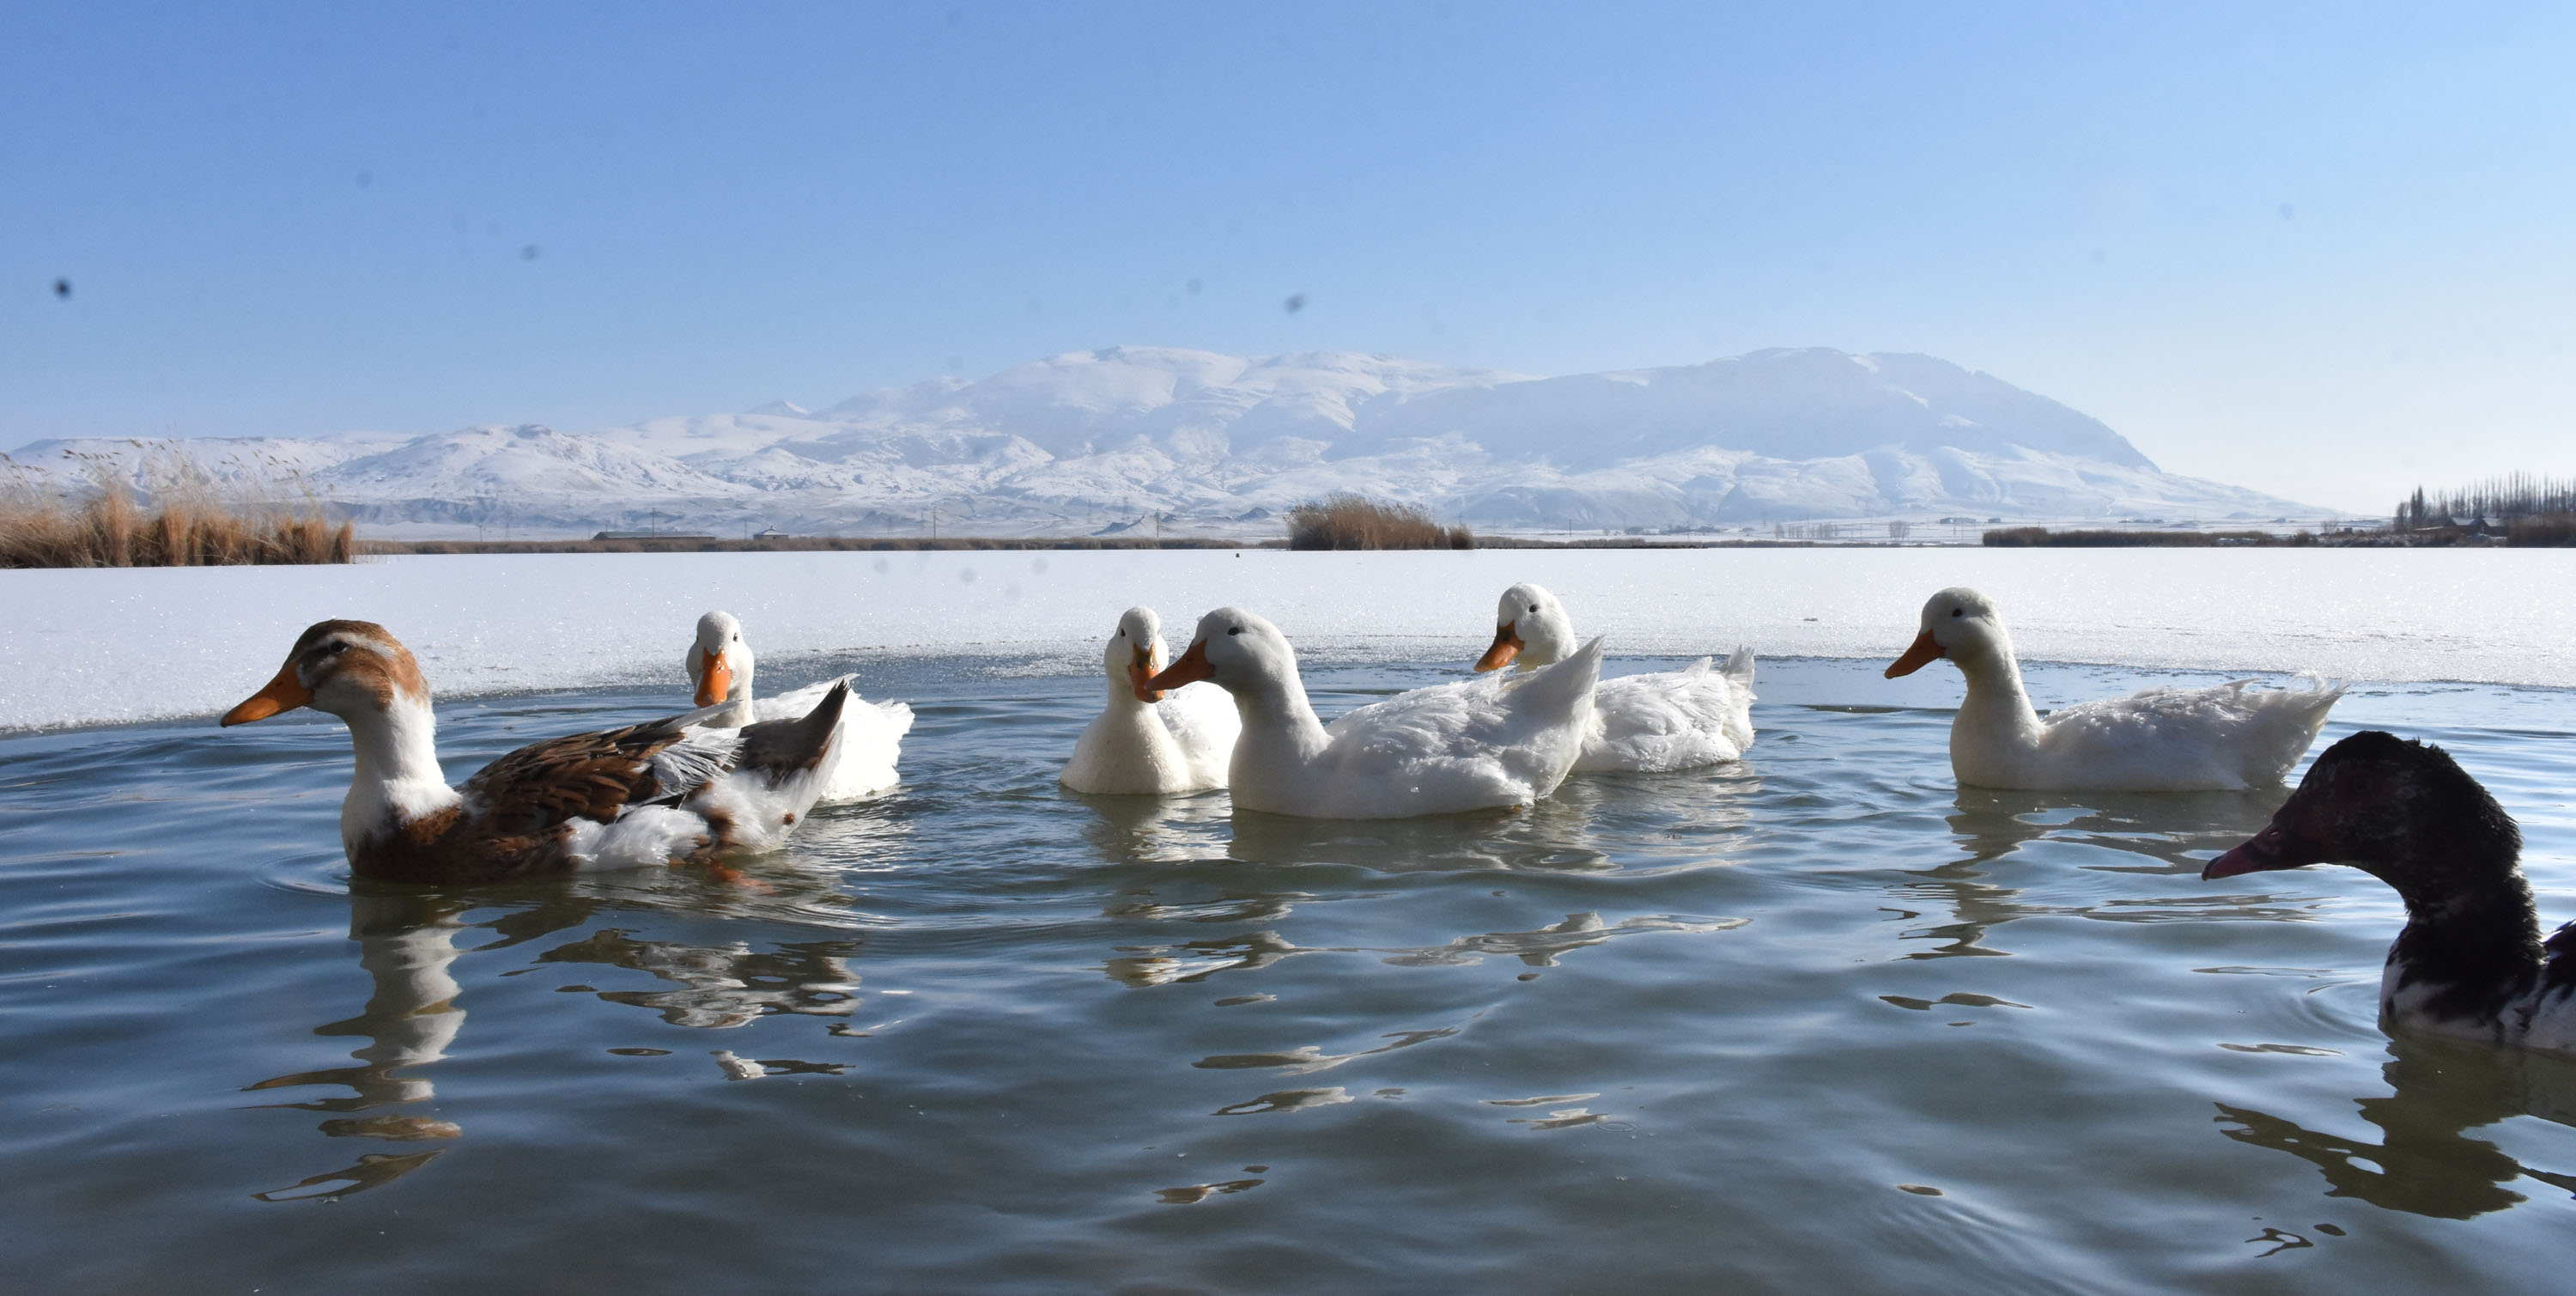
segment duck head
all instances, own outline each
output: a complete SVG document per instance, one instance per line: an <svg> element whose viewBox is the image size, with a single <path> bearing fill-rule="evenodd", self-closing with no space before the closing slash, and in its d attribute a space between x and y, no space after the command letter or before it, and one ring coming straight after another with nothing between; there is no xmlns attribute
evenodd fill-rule
<svg viewBox="0 0 2576 1296"><path fill-rule="evenodd" d="M2378 731L2363 731L2337 742L2316 759L2296 790L2259 834L2210 862L2201 875L2209 880L2320 863L2350 864L2385 881L2415 908L2514 873L2521 842L2518 826L2489 793L2440 748Z"/></svg>
<svg viewBox="0 0 2576 1296"><path fill-rule="evenodd" d="M332 620L315 623L300 636L279 672L263 688L225 713L219 723L227 727L264 719L285 711L307 706L346 719L363 713L388 711L404 701L426 707L430 695L414 656L379 624L352 620Z"/></svg>
<svg viewBox="0 0 2576 1296"><path fill-rule="evenodd" d="M1230 606L1203 615L1189 648L1169 666L1146 682L1146 688L1169 690L1200 680L1211 681L1234 693L1265 680L1293 679L1296 675L1295 653L1284 636L1264 617Z"/></svg>
<svg viewBox="0 0 2576 1296"><path fill-rule="evenodd" d="M1473 666L1477 672L1491 671L1517 662L1522 669L1534 669L1558 662L1575 651L1577 644L1569 616L1554 595L1532 582L1513 585L1500 598L1497 609L1498 628L1492 644Z"/></svg>
<svg viewBox="0 0 2576 1296"><path fill-rule="evenodd" d="M710 611L698 621L695 641L687 655L687 666L694 688L695 706L706 707L749 695L755 667L754 655L743 638L739 620L727 611Z"/></svg>
<svg viewBox="0 0 2576 1296"><path fill-rule="evenodd" d="M1149 686L1149 681L1167 665L1167 648L1159 632L1159 617L1150 609L1139 605L1122 614L1118 628L1104 648L1104 668L1112 683L1123 681L1139 703L1153 703L1164 697L1164 690Z"/></svg>
<svg viewBox="0 0 2576 1296"><path fill-rule="evenodd" d="M1937 658L1965 661L1991 656L2007 641L2002 619L1992 601L1974 589L1955 587L1937 592L1922 609L1920 631L1910 647L1883 672L1887 679L1908 675Z"/></svg>

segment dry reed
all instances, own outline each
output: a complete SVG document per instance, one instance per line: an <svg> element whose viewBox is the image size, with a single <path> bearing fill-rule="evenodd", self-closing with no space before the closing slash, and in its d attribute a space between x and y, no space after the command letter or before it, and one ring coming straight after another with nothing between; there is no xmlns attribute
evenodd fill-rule
<svg viewBox="0 0 2576 1296"><path fill-rule="evenodd" d="M307 494L297 503L224 499L194 466L174 455L147 461L143 471L155 478L150 509L139 503L123 469L104 456L88 457L89 489L73 499L13 461L7 482L0 484L0 567L112 567L339 563L351 562L356 546L350 522L331 522L325 504Z"/></svg>
<svg viewBox="0 0 2576 1296"><path fill-rule="evenodd" d="M1297 506L1288 514L1291 550L1470 549L1475 548L1475 536L1464 526L1442 526L1420 507L1372 500L1353 494L1338 494Z"/></svg>
<svg viewBox="0 0 2576 1296"><path fill-rule="evenodd" d="M2259 531L2143 531L2108 529L2075 529L2056 531L2043 527L2029 526L1984 531L1981 542L1987 547L2149 547L2302 546L2315 544L2315 537L2304 531L2285 536Z"/></svg>

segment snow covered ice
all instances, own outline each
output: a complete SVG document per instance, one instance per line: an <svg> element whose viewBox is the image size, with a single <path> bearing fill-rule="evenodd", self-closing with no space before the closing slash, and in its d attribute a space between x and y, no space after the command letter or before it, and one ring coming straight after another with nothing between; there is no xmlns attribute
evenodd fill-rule
<svg viewBox="0 0 2576 1296"><path fill-rule="evenodd" d="M1228 602L1268 615L1310 660L1469 660L1492 638L1493 598L1514 581L1535 580L1563 597L1585 634L1608 635L1612 660L1696 656L1748 643L1761 655L1891 660L1912 639L1922 599L1945 585L1976 585L2007 606L2025 660L2259 672L2321 671L2336 678L2576 686L2576 614L2533 592L2566 589L2576 577L2576 551L2174 550L1875 549L1502 550L1365 553L1208 550L617 554L400 557L340 566L0 571L1 728L36 728L216 714L260 685L304 626L334 616L381 621L415 650L441 698L667 680L676 706L687 701L682 662L697 616L718 607L740 614L781 681L800 662L890 654L1014 659L1015 669L1096 672L1098 642L1126 607L1143 602L1178 626Z"/></svg>

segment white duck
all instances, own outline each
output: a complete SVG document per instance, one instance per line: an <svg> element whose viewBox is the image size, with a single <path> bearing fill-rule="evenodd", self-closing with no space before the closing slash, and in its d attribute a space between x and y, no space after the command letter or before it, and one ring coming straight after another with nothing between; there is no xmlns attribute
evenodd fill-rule
<svg viewBox="0 0 2576 1296"><path fill-rule="evenodd" d="M756 662L737 617L717 610L701 616L686 662L699 707L732 704L711 723L732 728L806 713L832 687L848 685L852 675L826 680L774 697L754 698L753 683ZM900 702L865 702L853 689L841 715L839 741L819 802L845 802L884 792L897 784L901 741L914 724L910 706Z"/></svg>
<svg viewBox="0 0 2576 1296"><path fill-rule="evenodd" d="M405 882L468 883L593 869L712 861L727 852L775 848L815 802L847 691L836 685L806 716L736 728L717 727L703 711L613 730L573 735L527 746L496 759L458 788L447 784L435 751L435 723L426 683L412 654L379 624L333 619L307 628L272 681L221 717L227 728L307 705L345 720L357 763L341 817L344 849L357 876Z"/></svg>
<svg viewBox="0 0 2576 1296"><path fill-rule="evenodd" d="M1962 672L1968 689L1952 725L1950 748L1955 777L1961 785L2051 791L2233 791L2277 783L2312 743L2342 690L2309 676L2310 688L2248 692L2249 679L2212 687L2149 689L2127 698L2068 705L2040 718L2028 700L2006 628L1992 601L1972 589L1954 588L1939 592L1925 604L1916 641L1884 673L1891 678L1911 673L1935 658L1948 657Z"/></svg>
<svg viewBox="0 0 2576 1296"><path fill-rule="evenodd" d="M1080 737L1059 781L1075 792L1102 794L1177 794L1226 786L1229 763L1241 724L1232 699L1212 683L1192 683L1166 693L1146 684L1169 663L1156 613L1142 606L1128 609L1104 649L1103 662L1108 683L1106 705Z"/></svg>
<svg viewBox="0 0 2576 1296"><path fill-rule="evenodd" d="M1600 681L1594 696L1594 720L1574 769L1578 772L1664 772L1691 769L1740 758L1755 738L1749 714L1755 661L1749 648L1739 647L1720 669L1706 656L1680 670L1632 675ZM1482 673L1515 663L1521 672L1546 667L1574 653L1578 641L1560 600L1537 584L1521 583L1505 591L1498 604L1496 638L1473 668Z"/></svg>
<svg viewBox="0 0 2576 1296"><path fill-rule="evenodd" d="M1263 617L1225 607L1203 616L1191 645L1173 665L1146 682L1148 688L1175 688L1199 680L1212 681L1233 695L1243 725L1230 764L1230 783L1236 807L1313 818L1393 818L1525 805L1554 791L1573 765L1589 723L1603 645L1597 639L1563 662L1524 678L1487 677L1408 692L1344 716L1329 732L1316 718L1300 681L1294 651L1283 635Z"/></svg>
<svg viewBox="0 0 2576 1296"><path fill-rule="evenodd" d="M2396 889L2409 917L2385 960L2381 985L2382 1016L2396 1026L2553 1050L2576 1050L2576 922L2562 926L2544 942L2531 891L2519 867L2520 829L2497 801L2441 749L2375 730L2349 735L2323 752L2263 832L2208 863L2202 877L2211 880L2320 863L2349 863Z"/></svg>

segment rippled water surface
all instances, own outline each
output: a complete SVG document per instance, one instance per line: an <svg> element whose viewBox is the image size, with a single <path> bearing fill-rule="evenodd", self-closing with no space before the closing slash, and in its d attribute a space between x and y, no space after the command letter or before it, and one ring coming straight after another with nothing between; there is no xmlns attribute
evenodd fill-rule
<svg viewBox="0 0 2576 1296"><path fill-rule="evenodd" d="M598 1290L1706 1290L2558 1289L2576 1227L2576 1061L2387 1038L2374 1021L2376 973L2402 914L2392 894L2345 868L2199 882L2198 861L2260 827L2279 794L2126 796L1959 792L1944 754L1955 672L1884 682L1872 662L1766 661L1752 758L1712 773L1579 779L1531 812L1359 825L1233 816L1223 793L1168 801L1074 797L1053 780L1100 687L983 658L870 660L865 691L916 706L900 792L816 815L791 849L724 876L651 871L465 891L350 891L335 829L350 758L338 724L306 713L231 732L200 722L0 738L0 1270L47 1291ZM2374 725L2443 741L2522 818L2546 921L2575 917L2576 695L2540 689L2373 685L2345 700L2327 737ZM440 709L452 776L529 739L669 712L669 695L629 690L453 702ZM1309 672L1323 712L1440 677L1430 668L1343 665ZM2032 672L2043 705L2186 677L2061 666Z"/></svg>

